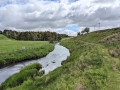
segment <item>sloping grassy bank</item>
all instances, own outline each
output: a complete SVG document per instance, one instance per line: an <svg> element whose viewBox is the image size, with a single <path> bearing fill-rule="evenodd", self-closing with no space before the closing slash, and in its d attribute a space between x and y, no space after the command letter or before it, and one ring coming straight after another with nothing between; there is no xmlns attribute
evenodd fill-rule
<svg viewBox="0 0 120 90"><path fill-rule="evenodd" d="M50 42L44 41L21 41L11 40L2 35L0 35L0 68L9 64L12 64L18 62L27 60L34 59L42 57L46 55L51 51L54 49L54 45L49 43ZM21 48L23 47L27 48L24 50Z"/></svg>
<svg viewBox="0 0 120 90"><path fill-rule="evenodd" d="M66 47L71 51L71 55L66 61L62 62L63 66L58 68L47 75L42 77L36 77L35 81L30 79L26 81L21 85L14 88L10 88L7 90L119 90L120 88L120 76L119 78L120 72L119 66L120 64L120 56L119 54L114 56L113 53L120 53L117 51L111 53L111 50L120 49L120 44L119 40L111 41L109 39L109 42L105 41L104 43L98 43L98 42L102 40L106 37L115 33L116 33L120 32L120 29L114 29L110 30L106 30L102 31L94 32L76 37L64 40L63 40L61 44ZM93 42L97 42L97 43L93 43ZM46 80L47 78L47 82L46 84Z"/></svg>
<svg viewBox="0 0 120 90"><path fill-rule="evenodd" d="M29 78L33 78L31 79L35 78L33 77L39 75L39 71L38 73L39 69L43 68L42 67L42 65L38 63L34 63L34 64L29 65L23 68L22 68L20 72L15 74L10 77L4 82L0 85L0 89L3 90L4 90L8 87L14 87L21 84L22 83ZM43 72L42 76L44 74Z"/></svg>

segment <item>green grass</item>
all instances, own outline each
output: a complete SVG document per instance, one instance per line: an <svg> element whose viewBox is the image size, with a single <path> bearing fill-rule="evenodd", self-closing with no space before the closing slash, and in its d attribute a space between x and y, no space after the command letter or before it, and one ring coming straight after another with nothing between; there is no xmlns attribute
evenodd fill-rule
<svg viewBox="0 0 120 90"><path fill-rule="evenodd" d="M26 70L33 69L37 69L38 70L42 68L42 65L38 63L34 63L34 64L29 65L25 67L20 70L22 72Z"/></svg>
<svg viewBox="0 0 120 90"><path fill-rule="evenodd" d="M38 58L42 57L46 55L51 51L54 49L54 45L49 43L48 41L21 41L11 40L4 36L5 35L0 35L0 67L10 64L26 60ZM26 47L26 50L22 50L23 45L24 46Z"/></svg>
<svg viewBox="0 0 120 90"><path fill-rule="evenodd" d="M83 90L81 89L90 90L120 90L120 74L119 67L118 67L120 63L120 56L114 57L111 56L109 52L109 50L114 49L116 49L120 47L120 43L119 41L111 42L99 43L95 43L93 42L98 42L110 35L115 33L120 32L120 29L110 29L112 30L107 30L94 32L76 37L75 37L68 39L62 40L61 44L69 49L71 53L70 57L65 61L62 62L63 66L62 66L51 72L49 74L42 77L35 76L35 80L28 79L27 81L26 81L21 85L14 88L8 88L8 90ZM45 82L47 77L51 77L50 78L47 84Z"/></svg>
<svg viewBox="0 0 120 90"><path fill-rule="evenodd" d="M1 34L0 35L0 40L11 40L5 36Z"/></svg>
<svg viewBox="0 0 120 90"><path fill-rule="evenodd" d="M30 78L33 78L33 76L38 75L38 72L41 67L42 69L42 65L38 63L35 63L30 65L23 67L25 68L22 68L20 72L15 74L10 77L4 82L0 85L0 89L3 90L4 88L4 90L9 87L14 87L18 85L19 85L25 81Z"/></svg>

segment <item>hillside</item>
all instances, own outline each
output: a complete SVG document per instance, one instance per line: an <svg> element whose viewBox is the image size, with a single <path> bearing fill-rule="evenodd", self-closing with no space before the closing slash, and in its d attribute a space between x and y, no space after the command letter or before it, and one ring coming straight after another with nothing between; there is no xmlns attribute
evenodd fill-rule
<svg viewBox="0 0 120 90"><path fill-rule="evenodd" d="M30 78L21 85L17 87L13 88L9 88L8 90L119 90L120 88L120 43L119 39L120 37L117 33L120 32L120 29L112 29L108 30L98 31L75 37L69 39L65 39L61 41L61 44L69 49L71 53L71 55L67 60L62 62L62 65L64 66L57 68L57 69L42 77L36 76L34 78L30 79ZM50 77L49 78L49 80L45 84L46 78ZM116 39L117 40L113 40L114 37L112 37L118 35ZM109 42L107 41L108 39L109 41Z"/></svg>

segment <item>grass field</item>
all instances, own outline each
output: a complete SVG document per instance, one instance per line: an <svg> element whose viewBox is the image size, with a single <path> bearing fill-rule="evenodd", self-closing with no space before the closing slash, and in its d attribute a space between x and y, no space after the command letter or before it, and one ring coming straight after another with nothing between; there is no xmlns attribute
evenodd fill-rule
<svg viewBox="0 0 120 90"><path fill-rule="evenodd" d="M21 61L27 60L28 58L28 60L31 59L38 58L42 57L46 55L55 48L54 47L54 46L47 41L18 41L9 39L3 35L0 35L0 67L1 67L8 64L15 63ZM22 47L25 47L26 49L27 50L23 50Z"/></svg>
<svg viewBox="0 0 120 90"><path fill-rule="evenodd" d="M70 57L65 61L62 62L62 66L51 72L49 74L42 77L35 76L34 79L35 80L31 79L30 78L20 85L16 87L12 88L8 88L8 90L120 90L120 55L118 51L120 51L120 41L118 40L114 41L106 41L103 43L98 42L102 40L106 37L115 33L116 33L120 32L120 29L112 29L110 30L106 30L102 31L94 32L87 34L79 36L73 38L67 39L62 40L61 44L69 49L71 53ZM49 77L48 83L45 83L47 77ZM116 52L113 53L113 51L111 54L111 50ZM117 48L117 52L116 50Z"/></svg>

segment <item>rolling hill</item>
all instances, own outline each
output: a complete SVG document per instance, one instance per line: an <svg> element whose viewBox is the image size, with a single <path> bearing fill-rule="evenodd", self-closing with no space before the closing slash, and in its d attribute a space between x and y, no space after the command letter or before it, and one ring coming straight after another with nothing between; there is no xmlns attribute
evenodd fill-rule
<svg viewBox="0 0 120 90"><path fill-rule="evenodd" d="M42 77L36 76L32 78L30 78L21 85L17 87L7 89L10 90L120 90L120 40L119 42L120 35L118 34L120 31L119 27L114 29L111 29L93 32L75 37L67 39L62 40L61 43L61 44L69 49L71 53L70 57L65 61L62 62L62 66L51 72L49 74ZM48 83L45 83L46 79L49 77Z"/></svg>

